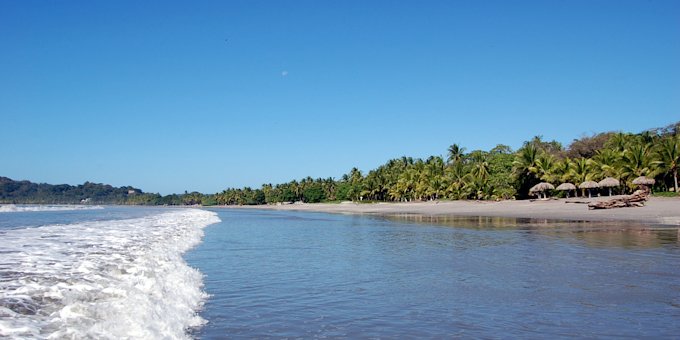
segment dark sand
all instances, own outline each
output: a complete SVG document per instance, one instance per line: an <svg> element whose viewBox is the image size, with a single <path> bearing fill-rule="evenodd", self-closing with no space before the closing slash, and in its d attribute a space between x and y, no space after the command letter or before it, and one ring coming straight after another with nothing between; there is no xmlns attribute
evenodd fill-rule
<svg viewBox="0 0 680 340"><path fill-rule="evenodd" d="M589 221L608 221L631 222L657 226L680 227L680 198L669 198L651 197L644 207L634 207L599 210L589 210L586 204L570 202L581 202L606 200L610 197L599 197L597 198L581 198L546 200L512 200L495 202L487 201L443 201L399 203L358 203L346 202L334 204L328 203L275 205L244 207L238 208L319 212L352 214L391 215L404 215L408 214L430 216L473 216L523 218L538 220Z"/></svg>

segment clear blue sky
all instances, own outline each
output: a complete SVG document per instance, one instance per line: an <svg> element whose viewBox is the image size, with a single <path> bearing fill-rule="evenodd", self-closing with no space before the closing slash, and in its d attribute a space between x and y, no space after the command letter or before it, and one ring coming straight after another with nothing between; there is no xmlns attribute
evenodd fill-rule
<svg viewBox="0 0 680 340"><path fill-rule="evenodd" d="M226 188L285 182L307 176L337 178L355 166L366 172L394 157L444 155L449 144L458 143L469 149L488 149L501 142L515 149L536 134L567 144L584 134L613 130L636 132L680 121L680 1L558 1L64 1L0 1L0 176L39 182L78 184L88 181L131 186L163 194L196 190L210 194Z"/></svg>

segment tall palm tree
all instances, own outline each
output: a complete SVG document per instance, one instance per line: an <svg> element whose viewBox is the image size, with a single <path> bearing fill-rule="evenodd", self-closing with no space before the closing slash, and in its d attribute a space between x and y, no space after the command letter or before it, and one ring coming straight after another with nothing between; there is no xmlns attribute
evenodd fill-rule
<svg viewBox="0 0 680 340"><path fill-rule="evenodd" d="M519 149L513 161L513 173L518 182L518 189L517 191L520 196L527 197L531 187L539 182L539 179L537 175L538 171L537 162L539 154L540 156L539 150L536 146L530 143L526 143L521 149Z"/></svg>
<svg viewBox="0 0 680 340"><path fill-rule="evenodd" d="M669 173L673 176L674 192L678 193L678 168L680 164L680 137L676 136L670 136L661 140L656 149L657 160L653 162L660 172L665 173Z"/></svg>
<svg viewBox="0 0 680 340"><path fill-rule="evenodd" d="M577 186L581 183L593 180L593 175L592 168L593 160L584 158L580 158L572 161L571 169L568 175L569 179L574 182ZM583 190L581 195L585 196L585 190Z"/></svg>
<svg viewBox="0 0 680 340"><path fill-rule="evenodd" d="M605 147L609 148L622 153L634 140L634 136L626 133L619 132L614 134L613 134L605 144Z"/></svg>
<svg viewBox="0 0 680 340"><path fill-rule="evenodd" d="M555 171L557 165L556 159L553 155L546 153L542 153L536 161L536 171L537 177L544 181L551 182L556 182L557 178Z"/></svg>
<svg viewBox="0 0 680 340"><path fill-rule="evenodd" d="M461 161L464 154L465 148L463 147L458 146L460 145L453 143L448 149L448 162L452 164L454 164Z"/></svg>
<svg viewBox="0 0 680 340"><path fill-rule="evenodd" d="M484 182L488 180L489 174L489 164L485 153L481 151L477 150L470 154L471 164L472 167L470 172L476 181Z"/></svg>
<svg viewBox="0 0 680 340"><path fill-rule="evenodd" d="M597 151L595 155L592 159L593 161L592 166L594 174L596 178L601 179L608 177L620 178L620 171L619 166L621 157L621 153L613 149L602 149Z"/></svg>
<svg viewBox="0 0 680 340"><path fill-rule="evenodd" d="M626 177L632 179L641 176L653 176L653 170L652 161L653 163L652 154L649 145L645 144L635 144L626 149L624 153L620 164L623 177Z"/></svg>

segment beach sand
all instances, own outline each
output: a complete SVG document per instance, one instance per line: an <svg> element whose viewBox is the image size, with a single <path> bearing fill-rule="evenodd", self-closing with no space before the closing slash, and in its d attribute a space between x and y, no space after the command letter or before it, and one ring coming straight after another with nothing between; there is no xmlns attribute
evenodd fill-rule
<svg viewBox="0 0 680 340"><path fill-rule="evenodd" d="M452 217L468 217L475 216L490 217L523 218L535 220L592 221L605 221L632 222L657 226L680 227L680 198L673 198L651 197L644 207L633 207L598 210L589 210L586 204L572 202L582 202L606 200L611 197L599 197L597 198L581 198L546 200L512 200L495 202L491 201L446 201L395 203L354 203L350 202L336 203L301 204L255 206L238 208L262 209L288 211L302 211L336 213L382 215L386 216L403 215L417 215L437 217L447 216Z"/></svg>

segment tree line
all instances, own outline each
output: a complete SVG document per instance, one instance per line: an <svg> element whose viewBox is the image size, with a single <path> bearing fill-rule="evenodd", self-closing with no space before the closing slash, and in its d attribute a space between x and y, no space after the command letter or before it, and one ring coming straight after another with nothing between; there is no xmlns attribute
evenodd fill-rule
<svg viewBox="0 0 680 340"><path fill-rule="evenodd" d="M608 132L576 139L566 148L556 141L546 141L539 135L523 143L522 147L514 152L509 146L500 144L490 150L473 150L469 152L462 146L454 144L448 148L446 158L439 156L431 156L425 159L406 157L390 160L377 168L364 173L355 167L337 181L331 178L304 179L276 185L266 184L259 188L231 188L215 194L205 196L209 204L238 205L268 204L299 201L308 203L330 201L377 201L398 202L449 199L498 200L530 197L529 189L540 182L548 182L556 185L567 182L577 185L587 181L598 181L608 177L618 179L622 184L617 193L631 193L635 188L632 181L640 175L655 179L655 190L678 192L678 165L680 161L680 122L668 126L638 133Z"/></svg>
<svg viewBox="0 0 680 340"><path fill-rule="evenodd" d="M196 192L163 196L149 193L130 187L114 188L105 185L88 183L75 187L0 180L0 203L76 203L89 198L92 203L162 205L255 205L298 202L369 201L402 202L446 199L455 200L499 200L530 197L529 189L542 181L556 185L567 182L577 185L586 181L597 181L611 176L621 182L618 193L629 193L635 189L632 181L640 175L655 179L654 190L678 192L678 166L680 162L680 121L667 127L648 130L640 133L607 132L576 139L566 148L556 141L546 141L539 135L527 141L517 150L512 150L509 146L500 144L490 150L468 150L457 144L450 145L445 156L431 156L425 159L405 157L390 160L376 168L365 173L354 167L339 179L310 177L279 184L265 184L258 188L229 188L213 195Z"/></svg>

